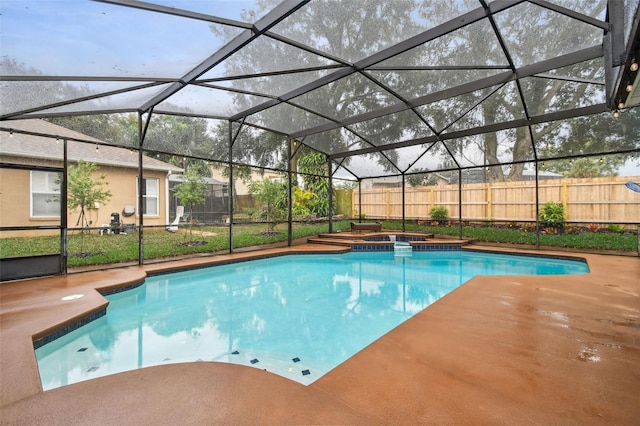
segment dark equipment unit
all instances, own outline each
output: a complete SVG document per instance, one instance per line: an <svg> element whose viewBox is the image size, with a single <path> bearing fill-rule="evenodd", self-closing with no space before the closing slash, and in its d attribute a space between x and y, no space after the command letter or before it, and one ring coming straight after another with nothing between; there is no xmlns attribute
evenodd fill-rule
<svg viewBox="0 0 640 426"><path fill-rule="evenodd" d="M123 228L120 219L120 214L116 212L112 212L110 218L110 229L111 233L118 234L122 231Z"/></svg>

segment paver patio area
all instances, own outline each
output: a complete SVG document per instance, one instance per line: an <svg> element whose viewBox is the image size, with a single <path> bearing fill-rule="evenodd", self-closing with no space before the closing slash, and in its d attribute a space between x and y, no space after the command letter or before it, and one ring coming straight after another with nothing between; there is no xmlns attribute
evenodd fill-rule
<svg viewBox="0 0 640 426"><path fill-rule="evenodd" d="M175 364L122 373L42 392L31 337L104 305L105 301L94 289L117 286L142 280L148 271L189 266L204 262L227 262L235 258L288 252L345 250L339 247L307 244L292 247L159 264L0 284L0 423L5 424L420 424L594 424L637 425L640 414L640 258L584 254L574 254L587 260L591 273L572 276L477 276L370 345L308 387L255 368L211 362ZM70 293L84 293L85 297L72 301L59 300Z"/></svg>

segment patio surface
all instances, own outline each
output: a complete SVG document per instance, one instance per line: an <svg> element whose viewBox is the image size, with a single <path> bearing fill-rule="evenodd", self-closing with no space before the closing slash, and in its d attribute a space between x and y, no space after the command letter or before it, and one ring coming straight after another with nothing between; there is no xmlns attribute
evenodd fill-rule
<svg viewBox="0 0 640 426"><path fill-rule="evenodd" d="M586 259L592 272L573 276L478 276L427 308L307 387L258 369L231 364L200 362L152 367L91 380L45 392L41 391L32 338L105 305L105 300L93 289L113 287L142 280L147 272L287 252L344 251L343 247L306 244L285 248L86 273L0 284L0 424L98 424L102 425L251 424L595 424L638 425L640 409L640 258L584 254L571 254ZM62 301L60 297L75 293L86 294L82 299ZM569 254L536 251L535 254Z"/></svg>

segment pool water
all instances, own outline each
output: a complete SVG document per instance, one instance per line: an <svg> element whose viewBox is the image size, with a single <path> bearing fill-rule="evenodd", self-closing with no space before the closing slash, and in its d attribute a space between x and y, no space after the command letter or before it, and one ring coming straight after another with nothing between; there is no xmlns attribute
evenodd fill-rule
<svg viewBox="0 0 640 426"><path fill-rule="evenodd" d="M395 257L393 253L353 253L330 255L289 255L150 277L140 287L106 297L110 302L106 315L36 350L41 379L45 390L114 373L161 364L200 361L213 361L235 363L267 370L304 384L311 383L389 331L476 275L580 274L589 272L586 263L578 261L460 251L414 253L412 257Z"/></svg>

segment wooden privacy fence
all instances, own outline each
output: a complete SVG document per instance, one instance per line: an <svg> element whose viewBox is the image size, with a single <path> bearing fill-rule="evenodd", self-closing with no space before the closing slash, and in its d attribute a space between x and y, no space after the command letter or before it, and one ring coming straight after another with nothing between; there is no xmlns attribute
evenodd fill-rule
<svg viewBox="0 0 640 426"><path fill-rule="evenodd" d="M633 192L624 185L629 181L640 181L640 177L609 177L601 178L539 180L539 202L540 206L547 202L558 202L564 204L568 222L611 223L640 223L640 193ZM520 181L516 182L498 182L471 184L463 184L461 192L463 220L524 221L535 221L536 217L535 181ZM405 194L405 218L410 219L429 219L429 212L433 207L442 206L447 208L450 218L456 220L459 216L459 190L458 185L407 187ZM367 218L390 219L402 219L402 188L375 188L362 191L362 212ZM352 204L355 217L359 214L358 207L359 195L357 189L352 193Z"/></svg>

